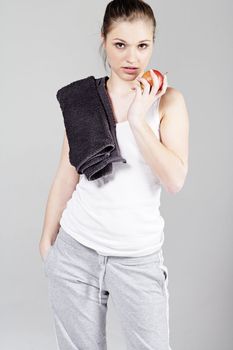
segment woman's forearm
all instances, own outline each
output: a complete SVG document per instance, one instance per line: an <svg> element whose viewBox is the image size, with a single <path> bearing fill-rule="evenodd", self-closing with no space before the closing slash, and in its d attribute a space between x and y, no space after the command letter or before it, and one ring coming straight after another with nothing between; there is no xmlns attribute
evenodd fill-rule
<svg viewBox="0 0 233 350"><path fill-rule="evenodd" d="M62 181L59 179L55 179L51 187L48 198L46 207L43 227L41 241L48 243L48 242L53 243L56 239L57 234L59 230L60 226L59 222L63 211L66 206L67 202L71 197L74 190L75 190L76 184L74 184Z"/></svg>
<svg viewBox="0 0 233 350"><path fill-rule="evenodd" d="M158 176L161 182L164 186L168 192L175 193L180 190L183 185L187 172L185 166L180 158L162 144L154 134L148 123L143 121L138 124L136 123L132 124L132 131L134 135L141 152L154 173Z"/></svg>

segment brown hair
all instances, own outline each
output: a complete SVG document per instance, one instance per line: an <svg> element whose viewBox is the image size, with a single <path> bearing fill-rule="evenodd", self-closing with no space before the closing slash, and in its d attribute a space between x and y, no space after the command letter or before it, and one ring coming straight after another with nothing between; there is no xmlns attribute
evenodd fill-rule
<svg viewBox="0 0 233 350"><path fill-rule="evenodd" d="M101 29L101 33L106 41L107 34L111 31L114 24L121 21L125 20L131 22L138 19L146 19L152 21L153 27L153 43L155 40L155 32L157 23L152 9L148 4L141 0L114 0L109 2L106 8ZM106 70L106 54L104 50L103 58L105 70ZM101 50L103 46L102 42L99 49L101 55Z"/></svg>

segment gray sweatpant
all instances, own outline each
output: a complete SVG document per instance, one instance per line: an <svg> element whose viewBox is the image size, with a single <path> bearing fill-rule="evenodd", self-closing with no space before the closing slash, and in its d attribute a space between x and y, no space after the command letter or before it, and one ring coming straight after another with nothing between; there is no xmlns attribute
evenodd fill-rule
<svg viewBox="0 0 233 350"><path fill-rule="evenodd" d="M97 251L82 244L67 233L60 227L56 240L49 250L44 260L44 271L48 281L48 287L49 303L51 307L59 350L106 350L106 321L107 303L110 296L118 314L127 343L127 350L171 350L169 343L169 316L168 269L163 263L163 256L162 249L158 252L141 257L128 257L106 256L100 255Z"/></svg>

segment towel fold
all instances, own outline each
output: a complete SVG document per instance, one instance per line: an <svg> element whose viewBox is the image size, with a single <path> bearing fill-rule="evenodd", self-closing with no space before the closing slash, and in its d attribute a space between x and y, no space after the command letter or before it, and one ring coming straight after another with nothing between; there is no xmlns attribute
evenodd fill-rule
<svg viewBox="0 0 233 350"><path fill-rule="evenodd" d="M89 181L95 180L105 175L112 173L112 162L119 162L127 163L126 159L121 156L116 135L116 125L110 99L107 92L105 84L108 76L103 77L96 79L93 75L89 77L75 81L61 88L57 91L56 96L63 114L65 128L69 145L69 158L70 162L76 169L79 174L84 174Z"/></svg>

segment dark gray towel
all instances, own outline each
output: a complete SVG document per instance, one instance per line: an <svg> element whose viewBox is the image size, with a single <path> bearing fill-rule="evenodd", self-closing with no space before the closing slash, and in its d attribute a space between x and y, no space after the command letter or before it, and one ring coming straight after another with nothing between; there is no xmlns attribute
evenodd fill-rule
<svg viewBox="0 0 233 350"><path fill-rule="evenodd" d="M76 169L79 174L84 174L89 181L94 180L112 172L112 162L119 162L128 163L121 155L116 136L116 125L110 99L107 92L105 84L109 76L96 79L93 75L89 77L75 81L59 89L56 94L58 100L62 111L69 147L69 158L70 162Z"/></svg>

